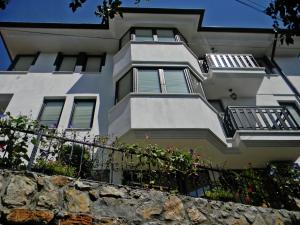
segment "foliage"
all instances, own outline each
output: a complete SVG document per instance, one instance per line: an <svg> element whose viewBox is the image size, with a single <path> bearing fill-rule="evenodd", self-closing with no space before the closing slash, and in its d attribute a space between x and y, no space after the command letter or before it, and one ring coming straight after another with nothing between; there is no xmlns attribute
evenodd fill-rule
<svg viewBox="0 0 300 225"><path fill-rule="evenodd" d="M77 144L71 145L67 144L69 145L63 145L63 146L57 157L57 160L60 161L65 164L69 165L74 168L77 176L84 178L90 178L93 165L93 163L91 159L90 154L88 150Z"/></svg>
<svg viewBox="0 0 300 225"><path fill-rule="evenodd" d="M76 168L62 163L63 162L57 161L49 161L40 159L39 161L38 159L34 166L34 170L50 175L62 175L71 177L75 177L76 175Z"/></svg>
<svg viewBox="0 0 300 225"><path fill-rule="evenodd" d="M212 200L227 201L234 201L235 199L234 193L231 192L231 191L218 187L216 187L209 191L205 192L205 197Z"/></svg>
<svg viewBox="0 0 300 225"><path fill-rule="evenodd" d="M24 162L30 160L27 154L29 142L31 141L34 142L35 140L28 135L22 133L18 131L23 130L34 130L38 128L38 123L29 119L29 118L25 116L21 116L13 117L9 112L5 116L0 119L0 136L1 144L0 149L3 153L2 157L0 160L0 166L6 168L18 169L24 166Z"/></svg>
<svg viewBox="0 0 300 225"><path fill-rule="evenodd" d="M6 6L9 2L9 0L0 0L0 9L4 10L6 7Z"/></svg>
<svg viewBox="0 0 300 225"><path fill-rule="evenodd" d="M267 15L268 15L272 18L274 22L273 27L278 31L280 27L281 23L285 29L286 27L286 30L280 34L280 40L282 44L285 41L287 45L295 43L294 42L293 37L294 36L300 33L300 7L299 0L276 0L271 2L265 11Z"/></svg>

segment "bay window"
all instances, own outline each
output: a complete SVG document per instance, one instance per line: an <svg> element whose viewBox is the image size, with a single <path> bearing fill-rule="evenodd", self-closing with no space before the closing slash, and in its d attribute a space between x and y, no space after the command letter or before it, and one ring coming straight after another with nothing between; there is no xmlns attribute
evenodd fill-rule
<svg viewBox="0 0 300 225"><path fill-rule="evenodd" d="M202 94L203 92L201 84L198 78L193 74L186 68L133 68L117 81L116 88L116 102L118 102L127 95L131 92L141 93L158 94L177 94L198 93Z"/></svg>

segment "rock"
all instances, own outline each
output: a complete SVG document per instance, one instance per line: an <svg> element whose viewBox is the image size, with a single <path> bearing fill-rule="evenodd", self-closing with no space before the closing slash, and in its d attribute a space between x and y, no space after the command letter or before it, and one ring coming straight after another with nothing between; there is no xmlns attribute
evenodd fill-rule
<svg viewBox="0 0 300 225"><path fill-rule="evenodd" d="M79 214L77 215L69 215L64 218L59 220L59 225L92 225L93 218L89 215L83 214Z"/></svg>
<svg viewBox="0 0 300 225"><path fill-rule="evenodd" d="M249 223L253 223L255 221L256 215L250 211L249 211L245 213L244 214L245 217Z"/></svg>
<svg viewBox="0 0 300 225"><path fill-rule="evenodd" d="M4 179L3 175L0 175L0 192L2 190L3 186Z"/></svg>
<svg viewBox="0 0 300 225"><path fill-rule="evenodd" d="M116 188L112 186L104 186L100 188L99 195L102 197L106 197L121 198L125 197L125 193L119 189Z"/></svg>
<svg viewBox="0 0 300 225"><path fill-rule="evenodd" d="M28 177L17 175L14 176L12 176L11 180L6 190L6 194L3 198L3 203L7 205L18 206L23 206L27 204L29 200L28 196L29 197L32 193L33 194L36 189L36 183Z"/></svg>
<svg viewBox="0 0 300 225"><path fill-rule="evenodd" d="M44 191L38 196L37 205L38 206L44 208L51 209L56 209L59 203L59 193L56 191Z"/></svg>
<svg viewBox="0 0 300 225"><path fill-rule="evenodd" d="M143 203L143 205L141 207L137 208L136 213L141 217L146 220L150 219L155 215L160 215L162 212L162 206L158 204L156 204L152 202L146 202L148 203Z"/></svg>
<svg viewBox="0 0 300 225"><path fill-rule="evenodd" d="M53 184L59 187L62 187L68 184L72 181L70 178L63 176L52 176L50 180L51 180L52 184Z"/></svg>
<svg viewBox="0 0 300 225"><path fill-rule="evenodd" d="M48 224L54 218L54 214L50 211L33 211L25 209L14 209L7 215L6 219L8 223L15 224Z"/></svg>
<svg viewBox="0 0 300 225"><path fill-rule="evenodd" d="M78 181L74 181L76 182L74 183L76 188L79 190L85 191L86 190L91 190L92 186L93 185L86 184L81 181L77 180Z"/></svg>
<svg viewBox="0 0 300 225"><path fill-rule="evenodd" d="M187 213L190 219L193 223L201 223L207 220L207 219L204 214L203 214L195 207L191 207L187 209Z"/></svg>
<svg viewBox="0 0 300 225"><path fill-rule="evenodd" d="M66 205L66 207L69 212L78 213L85 213L89 212L90 202L88 194L77 190L73 188L69 188L64 191L65 195Z"/></svg>
<svg viewBox="0 0 300 225"><path fill-rule="evenodd" d="M110 218L101 218L99 223L96 225L122 225L120 224L124 225L126 225L119 220L120 219Z"/></svg>
<svg viewBox="0 0 300 225"><path fill-rule="evenodd" d="M167 220L175 220L179 221L183 219L184 215L184 213L183 209L184 209L182 201L177 197L173 195L172 195L165 201L164 208L164 218Z"/></svg>
<svg viewBox="0 0 300 225"><path fill-rule="evenodd" d="M298 209L300 209L300 199L296 198L294 198L295 203Z"/></svg>
<svg viewBox="0 0 300 225"><path fill-rule="evenodd" d="M99 193L97 190L90 190L89 193L90 198L92 201L96 201L98 199Z"/></svg>
<svg viewBox="0 0 300 225"><path fill-rule="evenodd" d="M258 214L255 219L255 221L251 224L254 225L267 225L265 221L264 220L261 215Z"/></svg>
<svg viewBox="0 0 300 225"><path fill-rule="evenodd" d="M226 225L249 225L249 224L245 218L243 217L238 218L240 219L232 218L228 218L225 222Z"/></svg>

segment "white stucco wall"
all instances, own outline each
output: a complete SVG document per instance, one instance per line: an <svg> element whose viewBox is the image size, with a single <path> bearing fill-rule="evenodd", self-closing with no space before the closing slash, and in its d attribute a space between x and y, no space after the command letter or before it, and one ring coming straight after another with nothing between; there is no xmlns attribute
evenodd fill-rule
<svg viewBox="0 0 300 225"><path fill-rule="evenodd" d="M56 53L41 53L38 58L34 66L30 67L30 72L26 73L9 72L1 72L0 77L0 93L13 93L13 96L6 110L15 115L20 114L30 115L33 119L37 119L43 103L44 98L65 98L65 103L58 127L60 129L64 129L68 127L72 109L74 98L97 98L93 126L91 130L92 133L107 135L108 119L108 111L113 105L114 101L114 97L112 77L112 55L107 55L105 66L102 69L101 73L87 74L89 73L71 73L69 74L53 73L54 67L53 65L56 57Z"/></svg>

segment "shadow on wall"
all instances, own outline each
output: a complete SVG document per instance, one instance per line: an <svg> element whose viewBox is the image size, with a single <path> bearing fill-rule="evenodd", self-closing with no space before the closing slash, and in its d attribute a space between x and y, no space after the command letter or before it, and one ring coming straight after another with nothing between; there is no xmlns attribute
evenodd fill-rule
<svg viewBox="0 0 300 225"><path fill-rule="evenodd" d="M102 135L107 135L108 127L108 111L113 107L114 103L114 91L112 75L112 69L113 71L112 62L112 58L109 56L107 56L105 66L102 67L101 73L84 73L76 82L70 89L66 94L72 94L76 97L84 96L85 97L91 97L95 97L95 94L99 95L99 99L100 103L98 109L94 110L96 115L96 110L98 110L98 129Z"/></svg>

